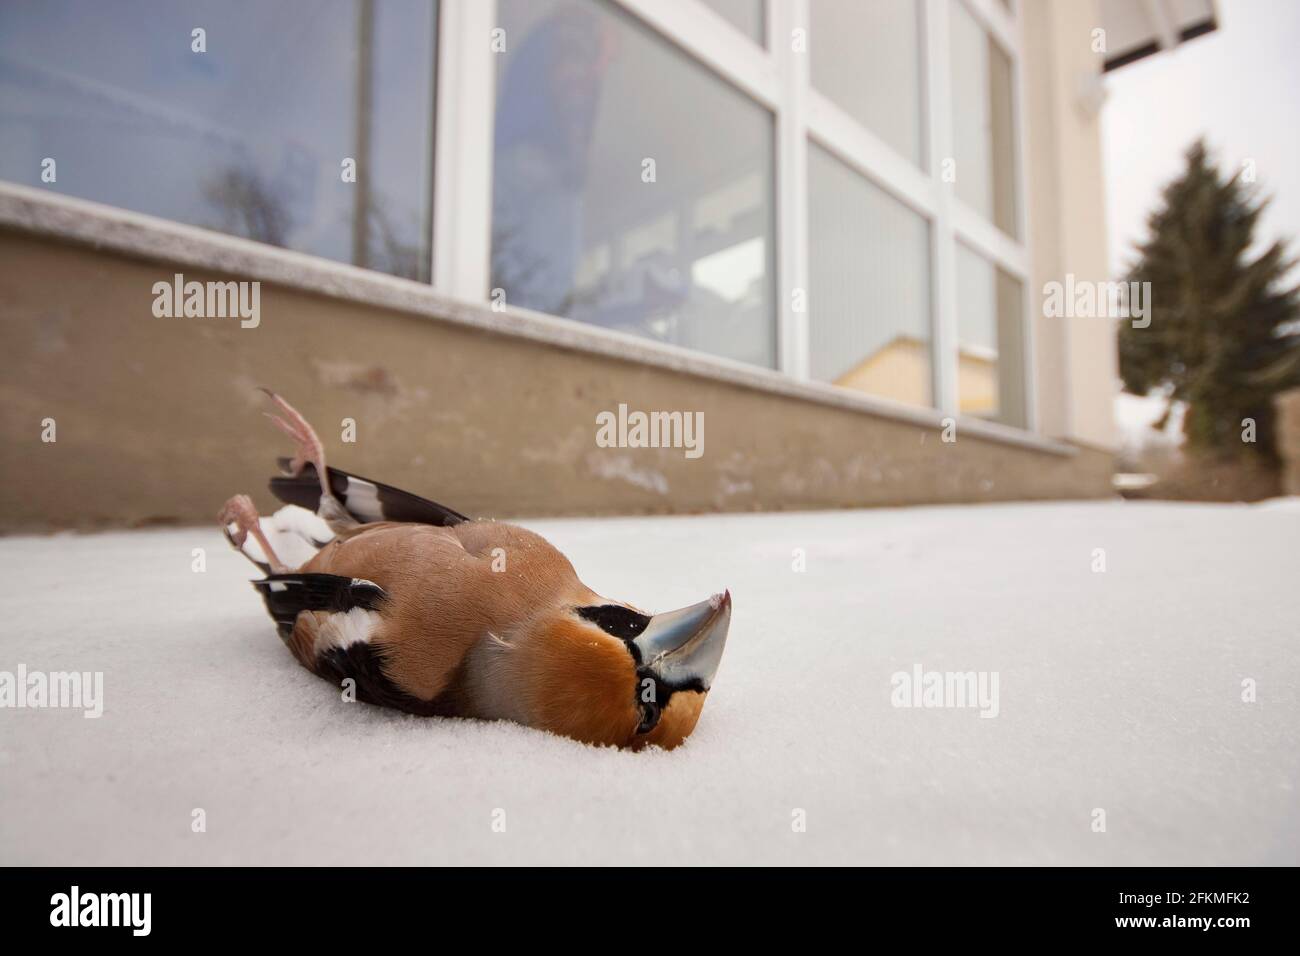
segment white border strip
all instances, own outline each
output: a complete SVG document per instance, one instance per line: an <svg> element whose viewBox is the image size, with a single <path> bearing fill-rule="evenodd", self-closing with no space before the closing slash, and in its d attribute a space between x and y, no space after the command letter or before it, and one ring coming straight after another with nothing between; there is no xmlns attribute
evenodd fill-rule
<svg viewBox="0 0 1300 956"><path fill-rule="evenodd" d="M955 200L952 184L943 181L943 166L952 155L952 111L949 24L949 0L925 0L922 20L924 96L930 177L935 187L934 214L930 223L930 303L932 312L931 343L933 404L946 415L957 416L960 405L958 390L958 323L956 295L956 258L953 207Z"/></svg>
<svg viewBox="0 0 1300 956"><path fill-rule="evenodd" d="M772 55L747 37L717 13L697 0L614 0L615 4L642 21L660 35L678 46L696 60L771 110L779 108L782 92L782 84Z"/></svg>
<svg viewBox="0 0 1300 956"><path fill-rule="evenodd" d="M891 195L925 218L933 218L937 206L936 189L937 179L930 177L824 95L809 87L808 102L808 124L810 133L817 142L878 187Z"/></svg>
<svg viewBox="0 0 1300 956"><path fill-rule="evenodd" d="M809 284L808 159L807 101L809 60L807 51L795 52L792 43L795 29L807 30L807 0L772 0L768 4L768 45L776 59L785 83L783 105L776 112L776 196L775 242L777 247L779 368L786 374L803 381L810 378L810 337L808 305ZM802 310L795 311L796 296L802 301Z"/></svg>
<svg viewBox="0 0 1300 956"><path fill-rule="evenodd" d="M496 313L484 304L448 296L423 284L135 212L0 181L0 228L91 246L110 253L277 284L314 294L400 311L469 328L667 370L937 430L943 428L943 414L815 382L799 381L774 371L514 307ZM1077 455L1076 447L993 422L963 417L957 419L960 434L1062 456Z"/></svg>
<svg viewBox="0 0 1300 956"><path fill-rule="evenodd" d="M1020 53L1015 15L1009 12L996 0L964 0L965 4L975 18L1013 61L1018 59Z"/></svg>
<svg viewBox="0 0 1300 956"><path fill-rule="evenodd" d="M443 0L439 5L436 94L432 263L433 285L446 293L477 301L485 300L489 295L492 210L493 135L496 61L488 43L496 20L496 0Z"/></svg>

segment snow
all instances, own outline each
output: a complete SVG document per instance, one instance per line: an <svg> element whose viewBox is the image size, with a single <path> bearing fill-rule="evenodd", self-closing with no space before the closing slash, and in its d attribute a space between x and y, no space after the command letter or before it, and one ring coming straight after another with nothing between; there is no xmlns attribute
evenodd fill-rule
<svg viewBox="0 0 1300 956"><path fill-rule="evenodd" d="M1143 397L1121 391L1116 394L1114 402L1115 423L1121 450L1135 460L1147 449L1175 450L1185 441L1182 429L1186 410L1186 402L1171 401L1167 394L1159 391ZM1168 417L1163 427L1158 430L1155 426L1168 411Z"/></svg>
<svg viewBox="0 0 1300 956"><path fill-rule="evenodd" d="M884 863L888 864L1300 864L1297 730L1300 726L1300 510L1294 502L1261 506L1118 502L1026 504L817 513L526 522L566 551L591 587L657 610L685 605L728 587L736 602L729 645L698 730L681 750L636 754L593 748L515 725L417 718L342 701L339 693L292 662L247 582L252 570L212 528L0 539L3 594L0 669L103 671L104 716L86 720L78 710L0 709L0 864ZM892 707L891 676L922 669L996 673L1000 704L990 720L975 710ZM1244 679L1256 681L1257 701L1242 701ZM206 571L194 572L194 548L206 549ZM1105 810L1106 831L1093 832L1094 809ZM192 832L195 809L203 809L206 832Z"/></svg>

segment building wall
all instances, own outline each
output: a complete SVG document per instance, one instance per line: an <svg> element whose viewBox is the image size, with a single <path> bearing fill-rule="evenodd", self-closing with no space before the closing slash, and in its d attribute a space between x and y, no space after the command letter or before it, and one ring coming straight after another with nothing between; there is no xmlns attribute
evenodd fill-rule
<svg viewBox="0 0 1300 956"><path fill-rule="evenodd" d="M1289 495L1300 495L1300 389L1293 389L1278 395L1274 399L1277 411L1277 438L1278 452L1282 460L1282 492Z"/></svg>
<svg viewBox="0 0 1300 956"><path fill-rule="evenodd" d="M248 491L263 510L273 505L264 483L287 443L262 415L267 403L255 387L273 385L318 425L335 465L424 494L471 515L493 516L800 509L1109 495L1110 455L997 437L997 429L962 423L953 444L942 442L937 415L875 413L823 386L783 386L776 373L738 373L730 378L612 355L621 339L599 351L511 333L537 324L526 316L473 312L483 328L467 323L468 306L445 307L428 287L339 267L339 282L318 280L319 293L273 277L287 274L303 257L160 222L135 229L146 217L112 211L88 216L89 204L62 199L52 215L80 238L53 235L27 221L45 202L0 202L0 345L7 362L0 388L0 435L3 439L0 531L209 522L228 495ZM260 326L242 330L235 319L157 318L152 314L153 284L181 270L188 281L262 277ZM632 409L702 411L705 454L692 461L679 449L597 448L596 415L622 403ZM341 293L353 273L355 283L388 287L415 304L408 308L380 307ZM199 247L227 251L223 268L195 266ZM124 233L142 235L153 251L124 253ZM344 418L356 420L356 444L340 443ZM41 441L45 419L54 419L57 441Z"/></svg>
<svg viewBox="0 0 1300 956"><path fill-rule="evenodd" d="M1117 372L1113 321L1043 317L1041 290L1047 281L1108 279L1099 120L1080 97L1101 66L1090 40L1100 21L1097 0L1041 0L1023 4L1025 170L1032 272L1025 291L1033 324L1036 420L1045 440L963 418L954 443L943 442L940 412L900 407L758 370L720 375L718 360L662 359L664 350L508 310L504 314L446 299L426 287L308 261L300 277L290 253L56 197L5 202L22 187L0 187L0 343L9 362L1 380L0 529L5 531L207 522L229 494L248 490L263 509L273 507L264 482L285 444L265 420L258 385L272 385L319 425L334 464L435 498L468 514L496 516L826 508L1109 495ZM240 329L236 320L154 318L152 285L176 272L197 280L261 279L263 321L257 329ZM704 412L704 455L688 460L681 449L609 449L596 446L596 415L624 404L633 410ZM382 302L354 294L357 283L402 290ZM344 418L356 420L356 444L339 441ZM45 419L56 421L57 442L40 441Z"/></svg>
<svg viewBox="0 0 1300 956"><path fill-rule="evenodd" d="M1042 289L1048 281L1063 282L1071 272L1077 280L1104 281L1109 279L1105 221L1104 171L1101 146L1100 113L1084 106L1083 98L1093 78L1099 83L1103 54L1092 51L1093 31L1102 25L1097 0L1039 0L1022 4L1025 34L1025 85L1028 161L1027 175L1033 272L1029 291L1034 324L1037 400L1042 433L1108 449L1116 447L1113 402L1119 388L1115 321L1096 318L1047 318L1042 313Z"/></svg>

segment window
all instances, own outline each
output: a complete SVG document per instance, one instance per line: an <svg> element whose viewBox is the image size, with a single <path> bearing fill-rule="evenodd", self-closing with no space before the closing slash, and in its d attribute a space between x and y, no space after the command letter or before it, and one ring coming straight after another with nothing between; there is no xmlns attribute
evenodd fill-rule
<svg viewBox="0 0 1300 956"><path fill-rule="evenodd" d="M1025 399L1026 351L1020 333L1024 319L1022 285L1028 274L1028 253L1020 243L1015 119L1018 24L1007 8L974 0L870 0L808 0L810 32L807 180L808 236L806 275L809 294L806 330L787 335L812 378L948 413L961 412L1024 426L1031 420Z"/></svg>
<svg viewBox="0 0 1300 956"><path fill-rule="evenodd" d="M306 16L298 6L239 0L200 0L182 5L164 0L141 0L128 6L71 0L0 6L0 177L419 280L429 279L435 4L422 0L322 0ZM41 181L42 161L54 159L55 183ZM343 181L346 159L356 160L356 182ZM195 28L203 29L204 53L193 50Z"/></svg>
<svg viewBox="0 0 1300 956"><path fill-rule="evenodd" d="M811 79L814 87L917 166L922 164L921 41L919 6L916 0L810 0L811 30Z"/></svg>
<svg viewBox="0 0 1300 956"><path fill-rule="evenodd" d="M671 4L618 0L319 0L311 15L252 0L142 0L125 7L85 0L0 5L0 178L68 193L424 281L453 296L498 302L918 406L1030 427L1025 302L1030 262L1020 224L1024 219L1019 123L1020 4L987 0L702 0ZM46 157L58 159L57 183L39 179ZM190 51L193 28L206 29L206 53ZM355 183L340 175L348 159L358 161Z"/></svg>
<svg viewBox="0 0 1300 956"><path fill-rule="evenodd" d="M775 314L773 268L773 117L767 110L609 4L564 0L500 0L497 21L508 39L508 53L498 59L493 184L491 282L512 304L764 366L775 364Z"/></svg>
<svg viewBox="0 0 1300 956"><path fill-rule="evenodd" d="M929 233L926 221L818 147L811 148L809 156L809 307L810 369L813 378L910 404L929 405L931 400L930 306L929 297Z"/></svg>
<svg viewBox="0 0 1300 956"><path fill-rule="evenodd" d="M765 21L764 12L765 0L702 0L708 6L759 45L765 45Z"/></svg>
<svg viewBox="0 0 1300 956"><path fill-rule="evenodd" d="M962 0L951 0L952 97L954 124L953 142L958 196L1008 235L1017 236L1015 141L1012 112L1012 65L1009 57L973 17Z"/></svg>
<svg viewBox="0 0 1300 956"><path fill-rule="evenodd" d="M1023 288L1021 283L959 242L956 255L958 318L958 391L960 412L1022 427L1026 425L1025 396L1020 371L1024 362Z"/></svg>

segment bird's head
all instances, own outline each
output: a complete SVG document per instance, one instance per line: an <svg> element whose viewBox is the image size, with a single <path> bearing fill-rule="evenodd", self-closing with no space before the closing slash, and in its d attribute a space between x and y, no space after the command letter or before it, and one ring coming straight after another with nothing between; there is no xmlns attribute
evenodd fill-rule
<svg viewBox="0 0 1300 956"><path fill-rule="evenodd" d="M598 600L555 607L535 621L528 638L517 647L533 725L586 742L636 749L652 745L670 749L680 744L694 729L723 652L731 617L731 599L728 591L679 610L649 616L626 605Z"/></svg>

